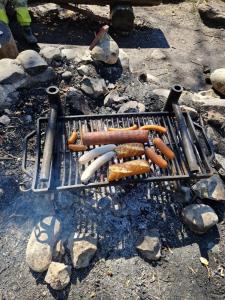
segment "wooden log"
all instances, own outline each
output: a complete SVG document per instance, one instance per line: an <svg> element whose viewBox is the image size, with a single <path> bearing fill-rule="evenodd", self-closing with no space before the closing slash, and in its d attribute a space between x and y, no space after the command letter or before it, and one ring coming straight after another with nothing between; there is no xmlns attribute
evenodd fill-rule
<svg viewBox="0 0 225 300"><path fill-rule="evenodd" d="M15 59L19 53L14 39L10 29L7 25L1 22L0 23L0 59L5 58L10 58Z"/></svg>
<svg viewBox="0 0 225 300"><path fill-rule="evenodd" d="M128 4L134 6L153 6L161 4L163 2L160 0L69 0L71 1L65 0L51 0L51 3L59 4L67 4L69 3L77 5L78 4L96 5L103 6L108 5L112 6L119 3L122 4ZM49 0L28 0L28 3L32 5L32 7L35 3L37 5L40 4L49 3Z"/></svg>

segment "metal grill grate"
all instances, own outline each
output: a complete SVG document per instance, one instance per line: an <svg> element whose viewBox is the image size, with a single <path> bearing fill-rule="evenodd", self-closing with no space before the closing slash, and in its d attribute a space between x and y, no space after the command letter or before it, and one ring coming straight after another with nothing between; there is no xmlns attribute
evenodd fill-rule
<svg viewBox="0 0 225 300"><path fill-rule="evenodd" d="M156 112L154 113L105 115L75 116L62 117L58 119L57 126L50 180L47 182L40 182L40 173L45 137L45 131L47 126L48 118L39 118L37 126L37 136L36 159L34 170L32 189L37 192L53 190L64 190L78 188L98 187L102 186L154 181L163 181L178 180L192 178L202 178L211 176L211 168L209 163L207 157L211 152L210 145L202 127L192 122L189 114L184 114L189 134L200 171L196 174L190 174L187 161L182 146L181 135L174 114L167 112ZM88 165L79 165L78 160L82 153L72 153L67 148L67 139L73 130L79 132L81 128L90 131L100 131L105 130L110 127L125 128L135 124L142 126L148 124L157 124L166 127L168 131L164 136L155 132L149 132L149 142L145 146L153 146L152 139L159 136L175 153L175 160L169 161L167 169L162 169L151 163L152 172L148 174L139 175L113 182L109 184L107 180L107 170L108 166L103 166L90 181L87 185L82 184L80 180L81 174ZM199 133L204 138L208 154L204 152L199 142ZM109 164L132 160L130 159L121 159L115 158ZM144 154L142 157L136 157L131 159L147 159ZM88 148L93 149L94 145Z"/></svg>

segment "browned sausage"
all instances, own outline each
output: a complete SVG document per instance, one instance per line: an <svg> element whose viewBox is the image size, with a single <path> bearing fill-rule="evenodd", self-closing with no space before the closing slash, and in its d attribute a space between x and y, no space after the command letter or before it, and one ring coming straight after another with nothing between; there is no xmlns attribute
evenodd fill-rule
<svg viewBox="0 0 225 300"><path fill-rule="evenodd" d="M154 138L153 141L153 143L156 147L158 149L169 159L171 160L175 158L175 155L173 151L159 138Z"/></svg>
<svg viewBox="0 0 225 300"><path fill-rule="evenodd" d="M145 153L148 159L152 161L153 163L157 165L161 168L167 168L167 163L163 158L163 157L159 155L150 148L146 148L145 151Z"/></svg>
<svg viewBox="0 0 225 300"><path fill-rule="evenodd" d="M78 137L78 133L75 131L74 130L68 140L68 144L72 144L76 142L74 141L76 141Z"/></svg>
<svg viewBox="0 0 225 300"><path fill-rule="evenodd" d="M165 127L158 125L146 125L142 126L138 129L145 130L151 130L156 131L160 133L164 134L168 131L167 130Z"/></svg>
<svg viewBox="0 0 225 300"><path fill-rule="evenodd" d="M80 152L85 151L87 150L87 146L86 146L82 144L69 144L68 147L68 149L72 151L73 152Z"/></svg>
<svg viewBox="0 0 225 300"><path fill-rule="evenodd" d="M133 131L126 130L123 130L119 131L109 131L89 132L83 132L82 135L82 141L84 145L96 145L109 144L113 144L136 143L144 143L148 141L148 131L142 130L131 130Z"/></svg>
<svg viewBox="0 0 225 300"><path fill-rule="evenodd" d="M130 176L132 176L147 173L151 171L149 164L146 160L133 160L131 161L119 164L114 164L109 166L108 179L109 182L113 181Z"/></svg>
<svg viewBox="0 0 225 300"><path fill-rule="evenodd" d="M108 131L114 131L129 130L137 130L138 128L138 126L137 125L133 125L133 126L125 128L108 128Z"/></svg>

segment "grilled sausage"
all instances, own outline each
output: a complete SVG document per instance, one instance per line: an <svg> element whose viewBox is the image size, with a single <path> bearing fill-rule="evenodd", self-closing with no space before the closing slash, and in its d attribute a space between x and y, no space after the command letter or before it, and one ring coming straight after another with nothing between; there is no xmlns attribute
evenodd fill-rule
<svg viewBox="0 0 225 300"><path fill-rule="evenodd" d="M153 163L157 165L161 168L167 168L168 163L167 165L166 159L165 161L162 156L159 155L150 148L145 148L145 153L148 159L152 161Z"/></svg>
<svg viewBox="0 0 225 300"><path fill-rule="evenodd" d="M119 164L114 164L109 166L108 176L108 180L109 182L113 181L130 176L147 173L151 171L149 164L146 160L133 160L131 161Z"/></svg>
<svg viewBox="0 0 225 300"><path fill-rule="evenodd" d="M68 147L68 149L72 151L73 152L82 152L87 150L87 146L86 146L82 144L69 144Z"/></svg>
<svg viewBox="0 0 225 300"><path fill-rule="evenodd" d="M81 181L84 183L87 183L89 180L99 168L107 162L109 161L116 155L115 152L111 151L110 151L99 157L86 168L81 177Z"/></svg>
<svg viewBox="0 0 225 300"><path fill-rule="evenodd" d="M175 155L173 151L159 138L154 138L153 141L153 143L156 147L158 149L169 159L171 160L175 158Z"/></svg>
<svg viewBox="0 0 225 300"><path fill-rule="evenodd" d="M128 144L123 144L116 147L115 150L116 153L118 158L126 158L130 157L139 156L143 155L145 151L144 150L144 145L140 143L126 143Z"/></svg>
<svg viewBox="0 0 225 300"><path fill-rule="evenodd" d="M129 130L137 130L138 128L138 126L137 125L133 125L133 126L125 128L108 128L108 131L114 131Z"/></svg>
<svg viewBox="0 0 225 300"><path fill-rule="evenodd" d="M94 149L82 155L79 159L79 163L81 164L85 164L97 157L110 151L113 151L116 147L117 146L113 144L109 144L109 145L102 146Z"/></svg>
<svg viewBox="0 0 225 300"><path fill-rule="evenodd" d="M146 125L142 126L138 129L145 130L149 130L156 131L160 133L164 134L168 131L167 130L165 127L157 125Z"/></svg>
<svg viewBox="0 0 225 300"><path fill-rule="evenodd" d="M110 144L114 144L133 143L131 142L138 143L144 143L148 141L148 131L142 130L135 130L131 131L127 130L123 130L119 131L109 131L89 132L83 132L82 136L82 140L84 145L95 145Z"/></svg>
<svg viewBox="0 0 225 300"><path fill-rule="evenodd" d="M68 144L72 144L76 142L74 141L76 141L78 137L78 133L75 131L74 130L68 140Z"/></svg>

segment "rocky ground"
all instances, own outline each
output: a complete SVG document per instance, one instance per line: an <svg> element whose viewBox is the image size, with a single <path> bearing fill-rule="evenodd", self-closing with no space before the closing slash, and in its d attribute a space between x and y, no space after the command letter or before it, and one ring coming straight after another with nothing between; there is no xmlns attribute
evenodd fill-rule
<svg viewBox="0 0 225 300"><path fill-rule="evenodd" d="M26 64L33 52L22 52L16 61L0 61L0 225L0 299L167 299L225 299L225 293L225 232L224 228L225 212L224 202L225 198L224 180L225 168L224 132L225 112L223 83L224 75L213 70L224 67L224 40L225 36L222 11L211 14L202 5L200 10L203 20L199 16L198 10L192 1L144 9L135 8L136 20L134 32L126 38L110 33L120 47L119 62L113 66L91 59L87 49L99 28L107 22L108 8L92 7L93 13L85 6L81 7L87 15L60 10L56 6L31 9L34 20L34 30L38 36L41 56L36 56L37 68ZM159 111L168 96L168 88L175 83L183 84L185 91L180 102L198 123L201 114L216 154L213 166L215 175L209 180L183 185L182 189L173 184L153 184L87 191L83 193L62 193L53 201L53 195L40 195L30 192L30 179L21 170L24 137L35 128L37 118L46 115L49 110L45 89L50 84L58 84L66 114L112 113L134 111ZM34 144L31 145L30 165L34 160ZM37 244L34 234L37 230L40 239ZM51 246L45 246L46 232ZM118 51L114 43L114 55ZM27 45L20 44L22 51ZM62 242L54 246L57 239ZM36 223L35 231L31 234Z"/></svg>

